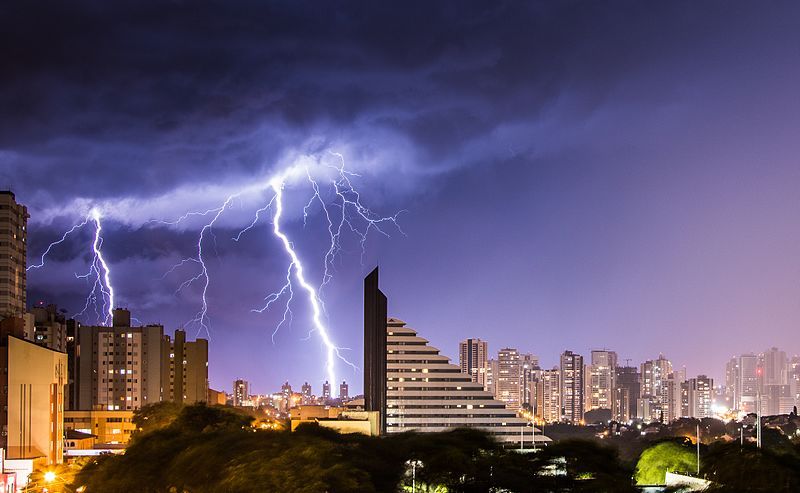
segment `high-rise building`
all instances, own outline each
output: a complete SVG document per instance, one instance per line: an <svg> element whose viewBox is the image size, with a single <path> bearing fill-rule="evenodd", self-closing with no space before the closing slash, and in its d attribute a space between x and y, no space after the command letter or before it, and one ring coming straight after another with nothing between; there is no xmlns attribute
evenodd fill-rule
<svg viewBox="0 0 800 493"><path fill-rule="evenodd" d="M342 381L342 382L339 387L339 398L344 401L349 399L349 385L345 382L347 381Z"/></svg>
<svg viewBox="0 0 800 493"><path fill-rule="evenodd" d="M584 364L583 357L570 351L565 351L560 358L560 379L561 389L562 415L565 420L576 424L582 422L584 413Z"/></svg>
<svg viewBox="0 0 800 493"><path fill-rule="evenodd" d="M480 383L486 388L487 384L486 378L486 374L488 366L488 346L487 342L480 339L474 339L470 338L461 342L459 346L459 360L462 372L471 376L473 382Z"/></svg>
<svg viewBox="0 0 800 493"><path fill-rule="evenodd" d="M331 388L330 384L327 380L323 383L322 388L322 393L321 398L322 396L323 401L327 401L331 399Z"/></svg>
<svg viewBox="0 0 800 493"><path fill-rule="evenodd" d="M617 367L615 373L615 408L614 419L620 422L627 422L639 416L637 412L637 404L640 397L640 375L638 369L632 366L626 366L622 367Z"/></svg>
<svg viewBox="0 0 800 493"><path fill-rule="evenodd" d="M763 369L762 373L763 385L784 385L788 384L788 371L789 369L787 356L785 352L775 347L772 347L763 353L760 358L762 362L760 365Z"/></svg>
<svg viewBox="0 0 800 493"><path fill-rule="evenodd" d="M501 443L531 448L535 440L540 444L550 441L538 431L529 426L528 421L519 417L501 401L497 400L478 383L472 381L471 377L463 373L458 365L450 364L450 359L442 355L414 330L406 326L405 322L391 317L387 322L387 428L388 433L409 431L426 432L438 432L460 427L473 427L485 430Z"/></svg>
<svg viewBox="0 0 800 493"><path fill-rule="evenodd" d="M377 267L364 279L364 381L365 411L379 412L379 433L384 434L387 430L387 402L387 308L388 304L386 296L379 290L379 269Z"/></svg>
<svg viewBox="0 0 800 493"><path fill-rule="evenodd" d="M561 399L560 370L558 367L548 370L540 370L538 379L535 383L535 395L534 412L536 417L548 423L557 422L561 420Z"/></svg>
<svg viewBox="0 0 800 493"><path fill-rule="evenodd" d="M304 382L304 383L301 387L301 394L302 404L305 405L312 404L313 397L312 392L312 387L308 382Z"/></svg>
<svg viewBox="0 0 800 493"><path fill-rule="evenodd" d="M704 375L700 375L695 378L689 379L681 383L681 411L680 416L684 417L699 418L713 417L711 407L713 402L714 388L714 384L713 379Z"/></svg>
<svg viewBox="0 0 800 493"><path fill-rule="evenodd" d="M522 407L528 406L533 407L535 399L535 382L538 380L540 371L538 356L528 353L524 353L520 355L520 398Z"/></svg>
<svg viewBox="0 0 800 493"><path fill-rule="evenodd" d="M0 445L4 450L6 460L23 461L32 465L34 461L43 461L48 464L62 463L63 457L64 399L67 382L67 354L42 347L22 338L24 321L18 317L8 317L0 322L0 389L0 426L3 432L0 436Z"/></svg>
<svg viewBox="0 0 800 493"><path fill-rule="evenodd" d="M135 410L146 404L162 401L162 351L163 325L131 326L130 311L123 309L113 309L113 326L80 326L78 333L78 347L76 384L78 389L78 410Z"/></svg>
<svg viewBox="0 0 800 493"><path fill-rule="evenodd" d="M487 363L486 379L486 383L483 388L489 392L496 398L498 394L497 391L497 378L499 374L499 365L497 359L489 359Z"/></svg>
<svg viewBox="0 0 800 493"><path fill-rule="evenodd" d="M249 384L248 382L242 379L238 379L233 382L233 390L232 394L233 398L233 405L238 407L239 406L243 406L250 401Z"/></svg>
<svg viewBox="0 0 800 493"><path fill-rule="evenodd" d="M59 312L57 306L53 304L46 305L38 304L29 311L34 316L34 328L32 342L51 349L62 352L67 352L67 326L65 317L63 313Z"/></svg>
<svg viewBox="0 0 800 493"><path fill-rule="evenodd" d="M29 216L26 206L16 203L14 194L9 191L0 191L0 319L7 317L23 317L26 309L27 223Z"/></svg>
<svg viewBox="0 0 800 493"><path fill-rule="evenodd" d="M612 411L612 417L616 411L614 403L614 393L616 376L617 358L616 352L603 349L603 350L591 350L591 363L589 375L591 392L587 399L590 401L589 409L608 409Z"/></svg>
<svg viewBox="0 0 800 493"><path fill-rule="evenodd" d="M208 400L208 340L200 338L193 342L186 340L186 331L177 329L174 334L174 341L167 335L163 336L161 353L162 357L162 400L190 404Z"/></svg>
<svg viewBox="0 0 800 493"><path fill-rule="evenodd" d="M734 390L730 393L733 397L733 408L739 411L747 413L752 413L756 412L756 403L759 392L758 357L754 354L743 354L732 359L728 365L730 376L726 375L726 379L730 378Z"/></svg>
<svg viewBox="0 0 800 493"><path fill-rule="evenodd" d="M680 387L678 383L678 390L675 389L675 380L672 376L673 371L671 362L661 355L655 360L649 360L641 364L640 381L640 401L637 412L642 419L649 421L669 422L673 416L677 413L675 397L680 395Z"/></svg>
<svg viewBox="0 0 800 493"><path fill-rule="evenodd" d="M496 377L496 398L505 403L507 408L517 410L521 408L520 381L520 359L519 352L513 348L503 348L498 353L498 374Z"/></svg>

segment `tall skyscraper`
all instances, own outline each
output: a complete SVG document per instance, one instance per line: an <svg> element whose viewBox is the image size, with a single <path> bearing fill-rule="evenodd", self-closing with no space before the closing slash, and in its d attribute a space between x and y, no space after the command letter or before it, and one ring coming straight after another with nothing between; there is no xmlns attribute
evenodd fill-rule
<svg viewBox="0 0 800 493"><path fill-rule="evenodd" d="M78 388L78 410L135 410L146 404L158 402L162 399L162 351L163 325L131 326L130 312L124 309L113 309L113 326L80 326L78 334L78 348L76 384Z"/></svg>
<svg viewBox="0 0 800 493"><path fill-rule="evenodd" d="M712 417L712 412L711 407L713 402L714 386L713 379L704 375L700 375L695 378L689 379L681 383L682 394L680 416L696 418L703 418Z"/></svg>
<svg viewBox="0 0 800 493"><path fill-rule="evenodd" d="M364 383L365 411L379 411L379 428L380 433L386 433L387 366L387 297L379 290L379 270L377 266L364 280Z"/></svg>
<svg viewBox="0 0 800 493"><path fill-rule="evenodd" d="M640 380L641 384L639 404L637 413L643 420L667 422L677 413L675 396L680 394L678 385L678 390L675 389L675 381L672 375L673 371L671 362L661 355L655 360L649 360L641 364Z"/></svg>
<svg viewBox="0 0 800 493"><path fill-rule="evenodd" d="M204 339L198 339L193 342L186 340L186 331L177 329L174 334L174 340L167 335L162 338L162 400L190 404L208 400L208 341Z"/></svg>
<svg viewBox="0 0 800 493"><path fill-rule="evenodd" d="M233 405L238 407L245 405L245 403L250 401L249 384L248 382L242 379L238 379L233 382L233 390L232 394L233 398Z"/></svg>
<svg viewBox="0 0 800 493"><path fill-rule="evenodd" d="M486 388L487 384L486 375L488 364L488 346L487 342L480 339L474 339L470 338L461 342L459 346L459 360L462 372L471 376L473 382L480 383Z"/></svg>
<svg viewBox="0 0 800 493"><path fill-rule="evenodd" d="M560 370L558 367L548 370L541 370L535 384L535 401L534 408L535 416L547 423L557 422L561 420L562 414L560 377Z"/></svg>
<svg viewBox="0 0 800 493"><path fill-rule="evenodd" d="M8 317L23 317L26 309L27 223L29 215L26 207L16 202L14 193L8 191L0 191L0 319Z"/></svg>
<svg viewBox="0 0 800 493"><path fill-rule="evenodd" d="M605 350L591 350L591 365L589 374L590 382L589 382L591 393L588 397L590 401L589 409L608 409L612 411L612 417L616 411L614 403L614 393L616 376L617 358L616 352L603 349Z"/></svg>
<svg viewBox="0 0 800 493"><path fill-rule="evenodd" d="M733 374L734 394L734 409L747 413L752 413L756 412L756 402L759 391L758 362L758 358L754 353L740 355L734 358L729 364Z"/></svg>
<svg viewBox="0 0 800 493"><path fill-rule="evenodd" d="M496 378L496 395L497 399L505 403L507 408L516 410L521 408L520 375L520 359L519 352L513 348L503 348L498 353L498 374Z"/></svg>
<svg viewBox="0 0 800 493"><path fill-rule="evenodd" d="M638 417L637 406L640 396L640 375L638 369L632 366L625 366L623 367L617 367L615 373L615 408L614 419L620 422L626 422Z"/></svg>
<svg viewBox="0 0 800 493"><path fill-rule="evenodd" d="M584 364L583 357L570 351L565 351L560 358L560 369L561 399L564 419L573 423L579 423L583 420L584 410Z"/></svg>
<svg viewBox="0 0 800 493"><path fill-rule="evenodd" d="M535 382L538 380L540 371L538 356L528 353L524 353L520 355L520 400L523 407L526 405L533 407L535 399Z"/></svg>

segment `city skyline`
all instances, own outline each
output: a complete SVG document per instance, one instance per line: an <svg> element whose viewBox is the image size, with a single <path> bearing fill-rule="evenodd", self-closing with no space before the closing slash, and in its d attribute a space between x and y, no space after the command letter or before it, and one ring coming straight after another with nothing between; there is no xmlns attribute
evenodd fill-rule
<svg viewBox="0 0 800 493"><path fill-rule="evenodd" d="M96 206L104 212L103 252L114 273L116 305L129 308L143 323L159 323L169 335L197 313L200 294L196 286L175 295L184 277L164 274L177 262L194 255L198 226L152 224L216 206L233 192L266 179L299 162L338 164L340 154L365 202L381 217L397 216L402 231L369 236L362 259L358 238L347 238L332 279L322 292L332 337L345 356L361 367L361 279L376 263L381 266L389 313L420 329L445 354L456 359L459 342L470 336L488 341L491 355L508 346L539 355L542 368L551 368L565 349L589 358L591 349L607 348L638 364L663 354L691 375L706 374L721 382L730 357L775 347L797 355L800 224L795 219L800 208L797 128L800 33L784 20L791 15L744 3L734 8L680 3L615 10L599 5L559 4L486 10L478 4L441 4L420 10L371 5L344 16L328 5L310 13L290 5L251 6L256 22L243 21L234 7L192 6L192 22L180 23L188 6L164 6L172 16L145 4L79 12L54 3L48 6L60 22L45 22L32 6L17 5L8 11L9 27L2 35L13 77L0 80L0 188L10 188L29 211L28 265ZM211 386L226 389L236 376L246 378L259 390L277 389L284 381L324 382L326 349L310 332L309 308L297 303L293 323L279 328L283 311L251 312L286 281L286 256L266 218L239 242L232 239L252 221L257 204L242 200L227 211L208 241ZM42 300L79 313L89 286L75 277L90 266L91 231L81 229L51 252L50 265L28 272L28 306ZM289 183L284 224L315 286L323 282L328 232L321 208L312 208L304 226L303 210L313 189ZM362 374L337 361L337 381L347 380L356 394ZM171 62L137 56L142 51L163 53ZM116 36L119 23L129 23L129 36ZM372 27L389 19L393 28L385 33Z"/></svg>

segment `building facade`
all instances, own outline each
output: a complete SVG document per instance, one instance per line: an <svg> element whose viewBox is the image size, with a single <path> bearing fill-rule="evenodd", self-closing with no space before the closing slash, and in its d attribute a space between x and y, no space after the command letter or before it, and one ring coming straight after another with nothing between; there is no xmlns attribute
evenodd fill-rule
<svg viewBox="0 0 800 493"><path fill-rule="evenodd" d="M67 354L45 348L6 332L0 343L0 367L2 371L2 389L0 393L0 425L2 429L0 444L5 451L5 458L15 460L27 460L44 459L48 465L63 462L64 402L67 380Z"/></svg>
<svg viewBox="0 0 800 493"><path fill-rule="evenodd" d="M469 338L462 341L459 345L459 361L462 373L470 375L474 382L479 383L487 389L488 348L488 343L480 339Z"/></svg>
<svg viewBox="0 0 800 493"><path fill-rule="evenodd" d="M155 325L131 327L130 311L123 309L113 309L113 326L80 326L78 333L78 347L76 384L78 388L78 410L135 410L146 404L162 401L162 351L163 326Z"/></svg>
<svg viewBox="0 0 800 493"><path fill-rule="evenodd" d="M603 349L605 350L591 350L591 364L589 374L589 383L590 393L588 396L590 410L597 409L608 409L612 411L612 416L616 413L614 390L616 387L616 378L617 356L616 352Z"/></svg>
<svg viewBox="0 0 800 493"><path fill-rule="evenodd" d="M207 401L208 395L208 340L200 338L195 341L187 341L185 330L175 330L174 339L167 335L163 335L161 352L162 360L161 366L163 391L162 400L190 404Z"/></svg>
<svg viewBox="0 0 800 493"><path fill-rule="evenodd" d="M516 410L520 409L522 404L520 382L520 369L521 369L519 352L513 348L504 348L499 351L497 361L498 369L498 373L495 380L495 397L499 400L505 403L507 408Z"/></svg>
<svg viewBox="0 0 800 493"><path fill-rule="evenodd" d="M249 403L250 399L249 383L246 380L238 379L233 382L233 390L232 394L233 398L233 405L237 407L247 405L244 403Z"/></svg>
<svg viewBox="0 0 800 493"><path fill-rule="evenodd" d="M562 413L563 420L576 424L583 422L585 405L584 402L584 361L582 356L571 351L565 351L560 358L560 374Z"/></svg>
<svg viewBox="0 0 800 493"><path fill-rule="evenodd" d="M0 191L0 319L8 317L23 317L26 311L27 223L29 215L26 207L16 202L14 194L9 191Z"/></svg>

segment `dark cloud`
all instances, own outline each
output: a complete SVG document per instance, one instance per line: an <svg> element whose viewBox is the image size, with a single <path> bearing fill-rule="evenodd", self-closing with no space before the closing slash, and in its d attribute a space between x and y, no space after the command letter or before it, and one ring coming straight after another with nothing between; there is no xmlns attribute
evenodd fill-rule
<svg viewBox="0 0 800 493"><path fill-rule="evenodd" d="M287 156L341 151L359 173L371 204L383 211L410 210L404 219L410 237L371 242L366 262L382 258L394 280L396 304L453 342L469 324L520 326L517 314L508 299L539 310L524 317L591 340L595 314L606 332L620 330L633 338L654 311L664 320L681 323L679 308L660 306L653 299L680 299L679 290L656 286L653 278L671 279L687 265L747 265L746 252L695 258L706 249L672 244L686 223L696 226L719 210L737 210L751 229L798 210L787 185L794 183L800 57L796 3L713 2L318 2L201 0L197 2L7 2L0 6L0 186L10 185L32 211L30 250L32 259L86 212L75 208L100 202L120 209L105 222L105 243L124 302L141 311L141 318L179 326L195 314L198 286L174 295L181 276L158 279L174 262L195 253L197 229L148 224L149 219L172 219L188 208L220 201L228 191L262 178ZM239 244L229 238L252 217L249 203L218 227L210 297L218 331L259 339L275 320L249 313L285 276L285 255L269 240L264 223ZM30 274L32 298L51 297L77 312L85 289L73 276L85 268L88 232L82 232L53 252L54 268ZM354 242L341 260L342 283L329 289L331 316L346 344L359 348L356 328L360 244ZM324 223L304 229L293 220L293 237L312 259L325 247ZM243 359L232 342L216 340L221 355L249 362L248 372L265 372L256 362L264 347L253 343ZM769 181L773 205L740 186ZM447 311L437 302L446 281L456 279L457 287ZM739 312L709 321L715 328L758 317ZM297 366L284 351L270 355L294 367L313 367L313 352ZM500 285L488 304L481 309L482 285ZM705 285L699 269L690 269L686 285ZM682 306L686 313L699 313L696 294ZM709 310L733 313L722 301ZM634 262L645 251L654 264ZM746 295L727 293L744 307ZM425 299L416 290L423 275ZM489 241L475 241L487 229ZM751 208L738 209L741 196ZM630 318L608 315L616 309ZM310 271L319 279L319 262Z"/></svg>

